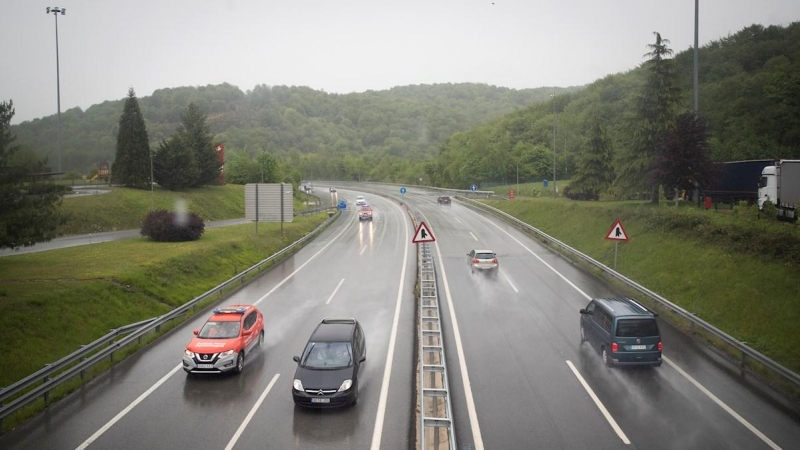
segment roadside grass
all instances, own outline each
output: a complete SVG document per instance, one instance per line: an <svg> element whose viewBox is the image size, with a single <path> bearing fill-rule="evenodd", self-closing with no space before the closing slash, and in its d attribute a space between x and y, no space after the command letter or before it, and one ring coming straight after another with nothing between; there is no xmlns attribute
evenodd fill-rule
<svg viewBox="0 0 800 450"><path fill-rule="evenodd" d="M159 243L141 238L136 238L38 253L21 254L0 258L0 328L7 344L5 354L7 363L0 373L0 386L6 386L32 373L104 335L111 329L161 315L194 298L249 267L273 254L312 231L328 217L326 212L312 215L295 217L293 223L284 223L284 236L280 236L280 223L260 223L258 235L253 224L249 224L207 229L199 241L176 243Z"/></svg>
<svg viewBox="0 0 800 450"><path fill-rule="evenodd" d="M68 222L59 229L60 235L72 235L134 229L140 228L145 216L150 212L151 198L151 191L130 188L101 186L97 188L110 189L109 193L68 198L63 199L61 210L70 216ZM202 218L205 222L241 218L245 216L244 185L227 184L219 186L208 186L180 191L171 191L155 186L153 192L153 209L176 210L180 205ZM300 192L293 192L293 201L295 212L312 207L305 203L317 199Z"/></svg>
<svg viewBox="0 0 800 450"><path fill-rule="evenodd" d="M795 254L764 247L782 246L795 249L800 241L800 227L759 217L752 209L736 206L732 214L719 214L712 210L662 205L654 206L641 202L576 202L544 198L487 202L611 267L614 260L614 242L604 239L615 219L620 218L631 241L619 247L617 271L656 292L660 295L792 370L800 373L800 348L797 336L797 324L800 319L797 285L798 263Z"/></svg>

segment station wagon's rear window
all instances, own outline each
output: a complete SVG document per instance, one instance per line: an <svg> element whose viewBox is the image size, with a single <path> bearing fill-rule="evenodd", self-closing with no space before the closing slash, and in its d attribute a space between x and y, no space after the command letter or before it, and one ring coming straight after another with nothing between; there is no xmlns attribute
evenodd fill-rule
<svg viewBox="0 0 800 450"><path fill-rule="evenodd" d="M475 258L480 259L493 259L495 256L495 254L491 253L477 253L475 257Z"/></svg>
<svg viewBox="0 0 800 450"><path fill-rule="evenodd" d="M655 319L648 318L644 319L620 319L617 324L617 330L616 335L619 337L649 337L658 336L659 334Z"/></svg>

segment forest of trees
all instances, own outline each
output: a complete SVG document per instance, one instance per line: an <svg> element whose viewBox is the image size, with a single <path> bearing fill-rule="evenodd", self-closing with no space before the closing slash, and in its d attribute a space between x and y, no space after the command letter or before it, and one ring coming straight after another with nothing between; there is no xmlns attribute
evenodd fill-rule
<svg viewBox="0 0 800 450"><path fill-rule="evenodd" d="M462 188L474 183L485 185L521 181L535 181L553 177L554 129L558 180L574 176L579 168L595 167L586 152L595 148L593 158L618 173L624 149L630 149L635 132L634 117L649 75L644 64L625 73L609 75L585 87L515 90L479 84L444 84L397 87L389 90L339 95L298 87L260 85L245 92L232 85L162 89L139 100L152 149L178 131L186 106L193 102L206 117L213 142L225 144L226 161L242 171L226 172L236 182L257 181L264 176L264 168L278 167L285 176L339 180L367 180L415 183L422 174L423 183ZM787 27L754 25L700 48L699 123L684 117L680 125L692 130L699 124L708 129L708 152L714 161L769 158L800 158L800 22ZM124 99L96 104L85 111L75 108L62 113L64 169L86 174L103 161L113 161ZM41 157L55 154L57 129L55 115L12 126L23 154L32 152ZM692 110L692 49L685 49L671 58L677 91L675 114ZM643 54L649 43L642 42Z"/></svg>

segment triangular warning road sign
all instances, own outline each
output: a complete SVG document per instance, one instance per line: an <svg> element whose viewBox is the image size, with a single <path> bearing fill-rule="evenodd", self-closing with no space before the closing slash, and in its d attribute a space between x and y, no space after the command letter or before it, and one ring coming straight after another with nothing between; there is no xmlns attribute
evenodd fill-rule
<svg viewBox="0 0 800 450"><path fill-rule="evenodd" d="M620 220L618 218L613 225L611 229L605 238L605 239L609 240L624 241L629 241L627 234L624 229Z"/></svg>
<svg viewBox="0 0 800 450"><path fill-rule="evenodd" d="M432 242L436 240L433 235L430 231L427 226L424 222L420 222L419 226L417 227L413 240L412 238L412 243Z"/></svg>

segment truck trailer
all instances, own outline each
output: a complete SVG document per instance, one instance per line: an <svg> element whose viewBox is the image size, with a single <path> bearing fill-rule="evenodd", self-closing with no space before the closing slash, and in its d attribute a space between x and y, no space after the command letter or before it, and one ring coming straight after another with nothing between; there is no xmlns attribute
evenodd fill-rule
<svg viewBox="0 0 800 450"><path fill-rule="evenodd" d="M710 197L712 202L734 204L744 200L750 204L755 204L759 198L759 182L764 168L775 164L775 159L763 159L761 160L751 160L716 163L710 184L702 192L705 198Z"/></svg>
<svg viewBox="0 0 800 450"><path fill-rule="evenodd" d="M773 203L777 210L778 219L797 221L797 209L800 204L800 160L779 160L763 168L758 189L758 203L759 209L763 209L763 205L768 201Z"/></svg>

